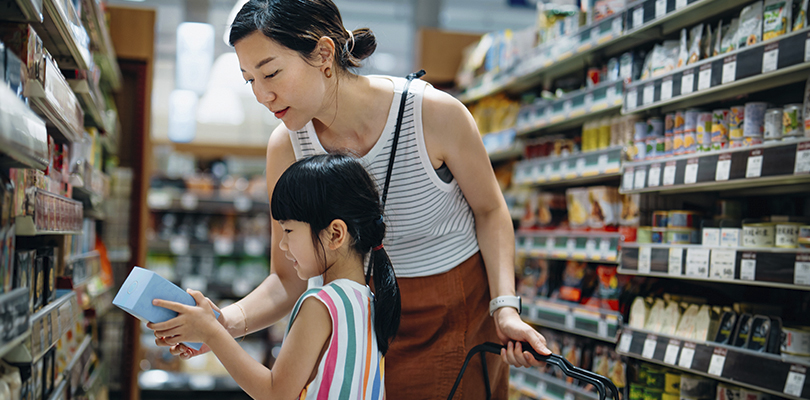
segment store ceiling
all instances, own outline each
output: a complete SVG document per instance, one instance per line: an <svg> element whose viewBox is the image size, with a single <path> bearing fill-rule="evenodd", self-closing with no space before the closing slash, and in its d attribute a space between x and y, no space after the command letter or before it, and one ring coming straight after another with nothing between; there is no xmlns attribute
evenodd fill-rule
<svg viewBox="0 0 810 400"><path fill-rule="evenodd" d="M352 29L366 27L373 29L378 40L378 49L359 72L366 74L405 75L413 69L415 34L419 27L427 25L449 30L481 33L505 29L520 29L532 25L536 19L532 8L510 7L506 0L335 0L342 13L345 27ZM222 39L228 23L227 18L237 0L107 0L109 5L152 8L157 10L156 49L152 106L153 112L153 137L159 141L167 137L168 123L168 98L174 86L177 26L184 22L207 22L215 27L215 58L233 51ZM196 141L215 142L220 138L233 137L231 129L238 130L243 144L250 145L264 145L271 130L278 122L270 113L256 106L254 99L245 99L245 123L237 127L218 126L212 127L198 125Z"/></svg>

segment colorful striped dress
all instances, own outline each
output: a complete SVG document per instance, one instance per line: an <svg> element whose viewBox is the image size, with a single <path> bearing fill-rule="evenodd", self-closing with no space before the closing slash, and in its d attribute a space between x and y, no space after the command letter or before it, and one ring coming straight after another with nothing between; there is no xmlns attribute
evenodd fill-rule
<svg viewBox="0 0 810 400"><path fill-rule="evenodd" d="M306 298L315 297L327 307L332 321L332 331L327 350L322 357L314 380L302 390L299 398L310 400L338 399L345 400L377 400L385 398L384 381L384 357L378 349L373 322L373 295L368 287L347 279L338 279L323 287L309 289L300 297L293 309L290 323L285 334L285 339L289 332L301 305Z"/></svg>

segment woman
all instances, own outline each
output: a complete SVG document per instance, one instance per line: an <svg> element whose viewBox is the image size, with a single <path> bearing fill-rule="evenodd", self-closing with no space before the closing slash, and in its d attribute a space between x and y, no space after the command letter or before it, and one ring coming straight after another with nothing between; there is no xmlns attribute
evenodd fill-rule
<svg viewBox="0 0 810 400"><path fill-rule="evenodd" d="M454 98L416 79L410 84L384 216L388 227L385 244L399 280L402 303L401 327L386 356L387 395L392 399L446 398L468 350L481 342L494 340L507 344L499 362L488 365L494 398L507 398L509 364L519 366L540 365L518 342L527 342L541 354L550 354L541 335L520 319L514 284L514 235L511 219L473 119L464 106ZM345 30L337 7L329 0L250 0L236 16L230 31L230 42L235 48L243 75L258 100L283 121L269 139L267 154L267 188L273 188L280 175L299 158L325 152L344 152L357 156L381 188L386 175L404 82L401 78L356 75L350 70L373 53L377 43L370 29ZM272 225L271 275L247 297L224 309L220 321L235 337L261 329L285 317L307 286L277 247L283 234L276 220ZM483 378L469 374L459 389L464 399L484 397ZM171 353L187 357L197 354L157 330L158 345L173 345ZM477 356L468 370L481 370Z"/></svg>

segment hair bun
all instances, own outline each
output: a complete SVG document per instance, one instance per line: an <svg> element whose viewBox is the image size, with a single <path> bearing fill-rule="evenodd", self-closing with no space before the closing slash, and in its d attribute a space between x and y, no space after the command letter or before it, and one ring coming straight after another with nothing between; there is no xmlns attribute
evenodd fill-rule
<svg viewBox="0 0 810 400"><path fill-rule="evenodd" d="M361 28L353 31L352 32L354 43L352 47L351 38L349 38L348 47L350 49L352 58L357 61L361 61L372 55L376 49L377 44L375 35L373 33L369 28Z"/></svg>

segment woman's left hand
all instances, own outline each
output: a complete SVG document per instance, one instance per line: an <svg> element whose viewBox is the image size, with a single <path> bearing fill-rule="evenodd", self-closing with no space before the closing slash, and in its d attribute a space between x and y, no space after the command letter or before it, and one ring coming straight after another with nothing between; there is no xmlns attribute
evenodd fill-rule
<svg viewBox="0 0 810 400"><path fill-rule="evenodd" d="M543 355L548 355L552 352L547 348L546 339L536 330L523 321L517 311L510 307L504 307L495 311L494 316L498 337L507 347L500 352L504 362L514 366L521 367L542 366L544 363L535 359L533 355L527 351L523 351L521 342L529 343L535 351Z"/></svg>
<svg viewBox="0 0 810 400"><path fill-rule="evenodd" d="M213 312L214 306L200 291L186 290L195 300L197 304L192 306L160 299L153 300L153 305L168 309L179 313L176 317L168 321L157 323L148 323L147 327L155 331L155 336L164 343L168 345L174 345L184 342L206 342L217 329L224 329L217 320Z"/></svg>

